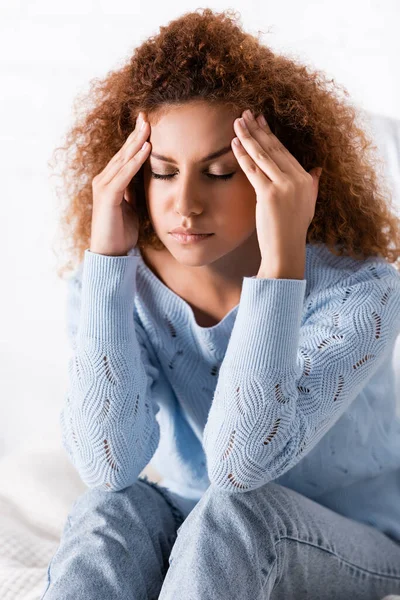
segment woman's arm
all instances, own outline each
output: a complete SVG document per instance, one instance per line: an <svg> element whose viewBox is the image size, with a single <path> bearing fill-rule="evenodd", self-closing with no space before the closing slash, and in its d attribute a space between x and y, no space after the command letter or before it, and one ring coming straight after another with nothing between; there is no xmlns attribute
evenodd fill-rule
<svg viewBox="0 0 400 600"><path fill-rule="evenodd" d="M137 256L106 256L86 250L83 262L75 275L68 283L67 308L67 327L73 353L68 365L69 384L60 418L63 445L85 485L113 491L122 489L133 483L151 459L159 443L159 426L155 416L160 408L151 398L152 382L158 378L158 370L150 361L144 342L146 335L134 319L134 298L136 291L136 272L138 260Z"/></svg>
<svg viewBox="0 0 400 600"><path fill-rule="evenodd" d="M203 438L210 481L221 488L238 492L257 488L281 476L299 462L318 442L346 410L386 358L400 331L400 274L384 260L365 260L361 268L316 292L305 313L303 309L306 280L244 278L240 305L221 369Z"/></svg>

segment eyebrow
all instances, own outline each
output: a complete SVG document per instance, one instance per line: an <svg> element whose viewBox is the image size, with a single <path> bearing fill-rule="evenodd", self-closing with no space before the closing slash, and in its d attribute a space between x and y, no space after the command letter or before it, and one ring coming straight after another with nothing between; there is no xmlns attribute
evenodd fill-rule
<svg viewBox="0 0 400 600"><path fill-rule="evenodd" d="M219 150L208 155L201 159L200 158L200 162L205 162L219 157L229 152L232 152L232 149L230 145L224 147ZM171 163L176 164L175 160L169 157L152 152L149 156L153 157L160 160Z"/></svg>

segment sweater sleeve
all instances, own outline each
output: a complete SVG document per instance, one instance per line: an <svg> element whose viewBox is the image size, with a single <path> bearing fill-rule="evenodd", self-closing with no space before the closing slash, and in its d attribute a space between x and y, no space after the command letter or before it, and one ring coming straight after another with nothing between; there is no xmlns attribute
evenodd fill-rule
<svg viewBox="0 0 400 600"><path fill-rule="evenodd" d="M150 360L146 342L146 334L134 316L134 298L136 291L137 256L108 256L90 252L87 248L82 262L74 276L68 281L67 296L67 330L72 349L68 367L68 387L60 417L62 444L84 483L89 487L112 491L123 489L134 482L151 459L158 445L160 436L159 425L155 417L160 408L151 397L151 385L158 377L159 371Z"/></svg>
<svg viewBox="0 0 400 600"><path fill-rule="evenodd" d="M391 351L400 330L400 274L386 261L374 258L366 260L358 270L323 289L318 290L307 299L307 308L303 311L306 280L244 278L239 308L219 375L213 400L205 427L203 440L209 479L215 486L234 492L255 489L281 476L299 462L318 442L346 410Z"/></svg>

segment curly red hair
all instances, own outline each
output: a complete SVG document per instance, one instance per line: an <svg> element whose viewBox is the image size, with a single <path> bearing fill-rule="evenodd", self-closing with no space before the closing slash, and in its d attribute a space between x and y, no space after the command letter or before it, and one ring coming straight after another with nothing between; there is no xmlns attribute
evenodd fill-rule
<svg viewBox="0 0 400 600"><path fill-rule="evenodd" d="M362 122L360 112L337 93L340 88L347 97L348 92L327 78L323 72L313 70L293 59L277 54L239 26L236 12L231 9L218 13L206 8L183 14L140 45L123 67L109 73L104 79L92 81L88 92L78 97L73 107L80 114L66 135L64 147L54 149L54 154L64 150L62 177L67 202L61 217L62 239L69 242L70 259L58 274L77 266L90 244L92 205L92 180L118 151L134 128L139 111L160 113L172 106L195 100L221 104L240 112L249 107L256 115L263 113L273 132L296 158L306 171L316 166L323 166L314 218L307 232L307 243L325 243L335 255L348 255L358 259L380 255L400 269L400 221L393 208L390 190L376 168L383 165L368 129L368 121ZM139 220L139 247L163 248L150 223L144 194L143 165L130 183L136 195Z"/></svg>

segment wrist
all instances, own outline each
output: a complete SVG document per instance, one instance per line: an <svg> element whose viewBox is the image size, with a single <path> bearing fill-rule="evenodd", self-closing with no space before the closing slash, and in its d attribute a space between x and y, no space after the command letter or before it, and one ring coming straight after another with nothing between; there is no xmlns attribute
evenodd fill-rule
<svg viewBox="0 0 400 600"><path fill-rule="evenodd" d="M269 260L267 265L263 260L261 263L257 274L257 278L295 279L304 280L306 259L306 247L304 243L300 248L293 248L290 255L273 260Z"/></svg>
<svg viewBox="0 0 400 600"><path fill-rule="evenodd" d="M294 279L303 280L304 278L305 270L304 266L298 266L292 265L287 267L281 266L276 268L260 266L259 270L256 277L259 278L290 279Z"/></svg>

